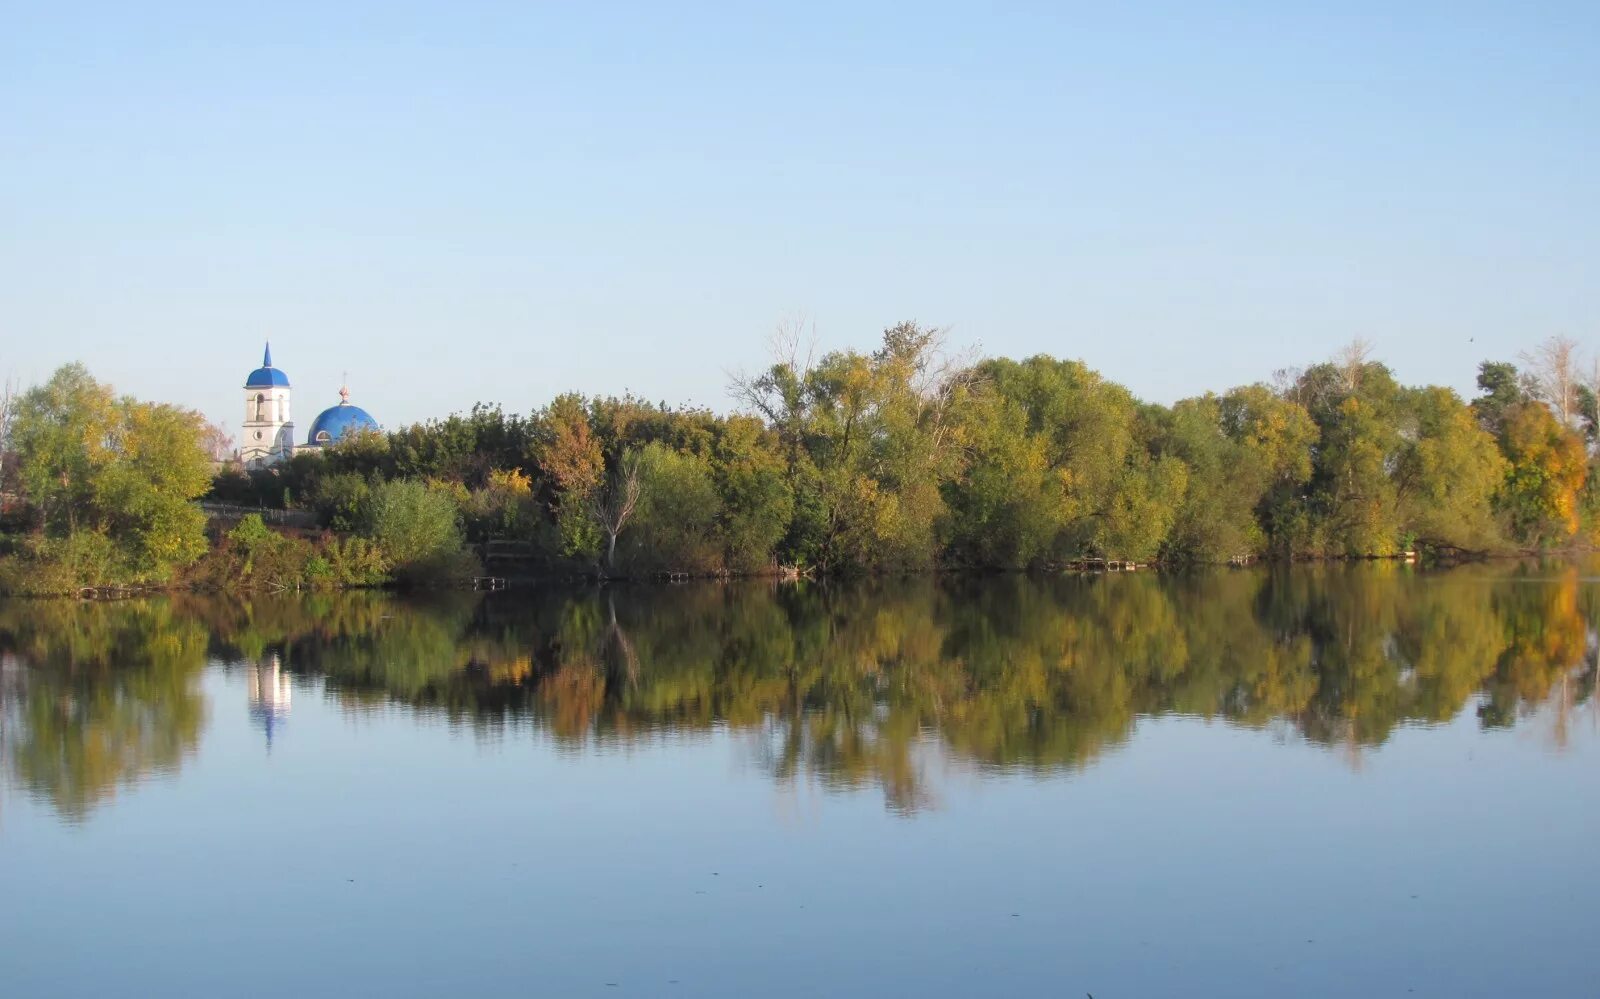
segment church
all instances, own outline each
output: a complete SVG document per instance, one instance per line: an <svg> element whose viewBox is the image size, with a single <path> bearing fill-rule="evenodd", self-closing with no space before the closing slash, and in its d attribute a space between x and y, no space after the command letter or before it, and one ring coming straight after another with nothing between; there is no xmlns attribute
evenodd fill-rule
<svg viewBox="0 0 1600 999"><path fill-rule="evenodd" d="M303 443L297 443L290 405L291 385L287 375L273 365L269 342L265 348L262 366L251 372L244 383L245 415L238 457L245 468L263 468L287 460L293 453L316 450L338 441L348 434L380 430L378 423L362 408L351 404L348 387L340 388L340 404L325 409L313 420Z"/></svg>

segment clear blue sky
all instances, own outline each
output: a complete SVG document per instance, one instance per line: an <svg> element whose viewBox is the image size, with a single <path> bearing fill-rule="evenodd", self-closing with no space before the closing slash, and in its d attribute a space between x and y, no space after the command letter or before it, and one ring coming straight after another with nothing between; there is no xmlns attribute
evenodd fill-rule
<svg viewBox="0 0 1600 999"><path fill-rule="evenodd" d="M727 407L726 371L762 365L768 330L797 311L814 318L823 346L870 348L883 325L915 317L991 354L1076 356L1160 402L1266 377L1274 368L1319 359L1359 334L1406 380L1470 388L1476 364L1559 334L1600 342L1600 3L1482 3L1198 4L793 4L786 13L741 6L476 3L81 4L0 2L0 372L32 382L74 358L127 392L196 406L237 432L241 383L267 337L295 385L299 423L335 397L344 370L357 400L389 427L490 400L527 411L567 388Z"/></svg>

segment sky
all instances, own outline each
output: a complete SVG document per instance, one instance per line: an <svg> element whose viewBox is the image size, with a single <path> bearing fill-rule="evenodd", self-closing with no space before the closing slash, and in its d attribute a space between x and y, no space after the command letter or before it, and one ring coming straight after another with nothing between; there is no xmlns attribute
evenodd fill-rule
<svg viewBox="0 0 1600 999"><path fill-rule="evenodd" d="M196 407L237 434L244 380L269 338L305 425L347 378L354 399L390 428L492 401L525 412L570 389L730 409L729 374L766 365L772 329L802 317L822 349L873 349L882 328L907 318L949 329L950 343L989 355L1076 357L1159 403L1268 378L1274 369L1315 362L1361 336L1405 383L1443 383L1470 395L1476 366L1561 334L1600 348L1600 3L864 4L209 3L0 3L0 376L34 384L73 359L126 393Z"/></svg>

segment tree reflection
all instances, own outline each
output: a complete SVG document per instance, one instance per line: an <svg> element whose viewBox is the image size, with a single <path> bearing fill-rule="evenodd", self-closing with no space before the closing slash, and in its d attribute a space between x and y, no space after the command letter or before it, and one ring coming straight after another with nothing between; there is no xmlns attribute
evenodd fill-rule
<svg viewBox="0 0 1600 999"><path fill-rule="evenodd" d="M0 743L11 778L31 793L49 800L63 817L78 821L121 788L154 773L175 772L196 747L205 717L205 706L196 684L206 659L208 633L204 623L160 601L105 604L52 601L0 602L0 655L14 657L3 688L5 725Z"/></svg>
<svg viewBox="0 0 1600 999"><path fill-rule="evenodd" d="M1600 607L1600 590L1571 566L1476 566L1434 574L1387 562L1168 575L880 579L848 583L616 587L555 593L445 594L420 602L374 593L128 603L0 605L0 646L24 665L8 674L5 740L7 764L20 781L75 817L139 774L176 767L195 744L204 712L193 682L207 655L319 678L348 710L398 702L492 734L530 728L566 748L634 742L718 727L744 733L757 764L779 784L881 789L891 809L910 812L931 803L930 762L942 756L976 768L1047 774L1083 768L1128 739L1141 716L1188 715L1249 727L1287 724L1307 739L1357 755L1403 726L1445 723L1473 705L1484 727L1510 725L1538 710L1552 712L1554 738L1565 739L1569 715L1593 703L1597 658L1588 636Z"/></svg>

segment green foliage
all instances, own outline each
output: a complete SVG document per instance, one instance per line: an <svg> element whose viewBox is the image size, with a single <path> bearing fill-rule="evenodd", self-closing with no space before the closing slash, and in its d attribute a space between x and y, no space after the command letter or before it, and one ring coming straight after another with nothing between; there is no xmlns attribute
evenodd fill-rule
<svg viewBox="0 0 1600 999"><path fill-rule="evenodd" d="M324 560L328 567L328 580L340 586L377 586L389 579L389 564L377 546L361 536L333 537L327 541L318 557Z"/></svg>
<svg viewBox="0 0 1600 999"><path fill-rule="evenodd" d="M401 479L383 483L372 491L370 521L365 533L383 554L393 573L400 579L414 583L444 582L472 575L476 564L465 548L457 504L446 490L434 488L415 480Z"/></svg>
<svg viewBox="0 0 1600 999"><path fill-rule="evenodd" d="M1153 511L1150 503L1172 503L1174 489L1182 491L1172 468L1152 469L1149 453L1139 446L1136 403L1125 389L1107 382L1080 362L1037 356L1024 361L992 360L978 365L975 390L963 411L963 430L972 450L967 472L950 486L953 546L971 563L1006 566L1059 562L1089 554L1125 555L1106 551L1104 546L1147 548L1144 537L1136 537L1131 519L1153 512L1167 520L1171 511Z"/></svg>
<svg viewBox="0 0 1600 999"><path fill-rule="evenodd" d="M737 572L750 572L768 568L777 556L777 549L795 515L795 498L788 485L785 463L775 434L765 429L758 419L736 415L721 423L710 464L721 513L720 534L726 569Z"/></svg>
<svg viewBox="0 0 1600 999"><path fill-rule="evenodd" d="M29 391L20 399L12 435L19 461L19 479L38 516L38 526L49 539L68 542L65 549L42 544L30 552L43 575L48 563L60 563L61 552L101 547L100 540L71 541L82 532L110 540L112 555L95 571L108 573L96 583L163 582L205 553L204 518L192 501L207 492L211 478L210 459L203 446L205 424L197 413L170 406L114 397L110 388L93 380L81 365L68 365L57 371L47 383ZM66 555L72 578L86 578L83 561Z"/></svg>
<svg viewBox="0 0 1600 999"><path fill-rule="evenodd" d="M1509 468L1493 437L1478 425L1471 410L1449 389L1434 387L1406 391L1405 401L1410 420L1414 421L1410 444L1403 452L1395 474L1404 530L1430 544L1483 550L1500 543L1500 529L1493 515L1493 502Z"/></svg>
<svg viewBox="0 0 1600 999"><path fill-rule="evenodd" d="M311 563L318 557L314 547L305 539L280 533L269 528L258 514L251 514L244 517L227 535L227 539L237 552L237 579L272 588L293 588L311 579Z"/></svg>
<svg viewBox="0 0 1600 999"><path fill-rule="evenodd" d="M512 540L526 571L746 573L796 566L836 573L889 572L943 566L1046 569L1089 557L1182 563L1247 557L1388 557L1417 546L1437 552L1559 547L1600 537L1600 483L1589 473L1600 413L1592 387L1572 391L1569 427L1538 397L1537 384L1508 363L1484 362L1470 406L1444 387L1405 387L1359 343L1292 376L1161 406L1144 403L1080 362L1042 356L955 363L943 352L940 331L908 321L885 330L874 352L834 351L811 363L792 356L733 386L749 413L730 415L624 397L559 396L525 418L491 405L384 434L359 434L262 472L225 471L209 482L212 498L249 505L300 507L337 535L361 534L370 550L310 539L293 552L278 541L226 540L254 575L259 562L280 585L346 585L388 578L441 581L476 570L465 544ZM168 579L205 551L201 518L190 500L209 488L195 414L119 399L72 366L24 398L17 421L18 473L39 540L10 542L12 566L0 569L8 587ZM54 542L90 532L76 548ZM285 523L313 523L300 511Z"/></svg>
<svg viewBox="0 0 1600 999"><path fill-rule="evenodd" d="M370 520L372 489L367 479L354 472L338 472L319 476L314 483L311 505L322 524L335 531L346 533L358 530Z"/></svg>
<svg viewBox="0 0 1600 999"><path fill-rule="evenodd" d="M496 539L531 539L537 536L541 518L531 479L518 469L496 470L486 473L482 487L471 491L461 502L468 537L477 541Z"/></svg>
<svg viewBox="0 0 1600 999"><path fill-rule="evenodd" d="M193 587L209 590L259 589L278 590L326 587L376 586L388 581L388 565L376 546L365 538L328 535L313 537L272 528L257 514L248 514L226 532L203 560L188 575L187 580Z"/></svg>
<svg viewBox="0 0 1600 999"><path fill-rule="evenodd" d="M769 420L787 461L794 516L784 545L791 559L829 569L852 570L926 565L937 557L938 532L947 510L942 487L958 473L962 455L955 413L967 395L971 373L947 364L940 351L939 331L904 323L884 331L882 348L868 357L850 351L830 354L808 370L786 361L739 385L743 400Z"/></svg>
<svg viewBox="0 0 1600 999"><path fill-rule="evenodd" d="M1181 461L1188 470L1186 489L1174 517L1163 555L1181 561L1216 562L1265 553L1273 525L1299 502L1299 493L1311 475L1313 447L1320 434L1305 409L1278 396L1262 385L1237 388L1221 397L1211 396L1181 401L1173 407L1156 439L1156 449Z"/></svg>
<svg viewBox="0 0 1600 999"><path fill-rule="evenodd" d="M638 451L641 498L633 517L625 545L618 554L624 567L644 571L675 571L714 572L722 566L722 551L716 534L721 518L721 505L708 460L672 450L660 442L652 442Z"/></svg>
<svg viewBox="0 0 1600 999"><path fill-rule="evenodd" d="M1528 386L1516 367L1510 363L1485 361L1480 364L1476 382L1481 394L1472 402L1472 408L1480 423L1492 434L1500 434L1507 411L1530 400Z"/></svg>
<svg viewBox="0 0 1600 999"><path fill-rule="evenodd" d="M1515 406L1505 414L1500 433L1500 446L1508 463L1506 475L1497 503L1515 536L1533 546L1548 546L1568 542L1580 527L1578 500L1587 478L1587 461L1582 439L1575 431L1561 425L1545 405L1532 401Z"/></svg>
<svg viewBox="0 0 1600 999"><path fill-rule="evenodd" d="M25 537L16 555L0 560L0 594L43 596L70 594L82 588L110 585L126 580L127 572L116 544L106 533L92 529L83 529L59 536L40 534Z"/></svg>
<svg viewBox="0 0 1600 999"><path fill-rule="evenodd" d="M1301 376L1299 390L1320 432L1311 485L1311 504L1320 521L1315 551L1320 555L1385 556L1398 553L1402 528L1395 482L1389 473L1397 463L1404 443L1399 429L1399 387L1384 366L1369 362L1350 372L1328 364L1316 365Z"/></svg>

